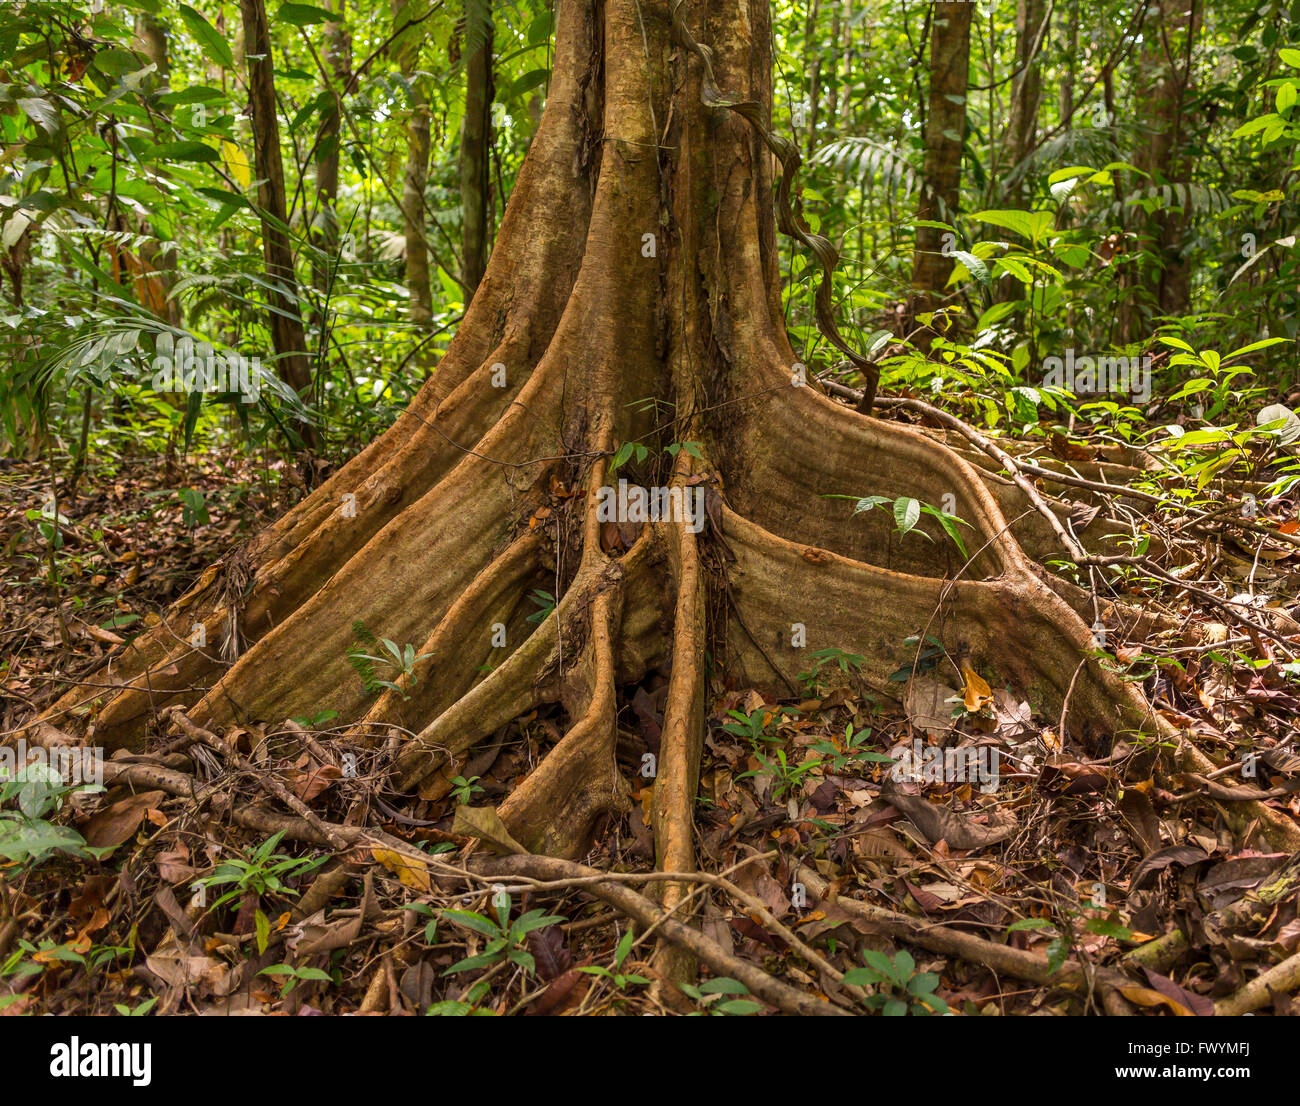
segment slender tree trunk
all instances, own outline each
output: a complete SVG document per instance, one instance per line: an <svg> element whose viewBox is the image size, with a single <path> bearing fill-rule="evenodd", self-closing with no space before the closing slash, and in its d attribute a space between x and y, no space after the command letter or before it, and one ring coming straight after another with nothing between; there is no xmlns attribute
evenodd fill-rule
<svg viewBox="0 0 1300 1106"><path fill-rule="evenodd" d="M917 209L917 218L950 223L960 204L961 166L966 121L970 36L973 4L934 0L931 18L928 109L925 138L924 179ZM940 299L954 264L943 248L942 232L932 227L917 227L913 269L913 312L932 310Z"/></svg>
<svg viewBox="0 0 1300 1106"><path fill-rule="evenodd" d="M1004 160L1008 175L1007 201L1013 206L1021 206L1025 189L1025 160L1034 146L1042 91L1041 71L1038 58L1045 40L1047 5L1046 0L1018 0L1017 17L1016 75L1011 86L1009 119L1003 142Z"/></svg>
<svg viewBox="0 0 1300 1106"><path fill-rule="evenodd" d="M1189 190L1191 162L1182 154L1187 132L1186 108L1192 80L1192 52L1200 21L1198 0L1152 0L1144 27L1144 42L1139 64L1139 141L1132 157L1135 165L1149 175L1144 186L1179 186ZM1190 304L1190 268L1183 254L1183 242L1189 223L1190 198L1185 190L1181 200L1175 194L1146 221L1145 232L1159 268L1153 279L1155 312L1167 315L1185 314Z"/></svg>
<svg viewBox="0 0 1300 1106"><path fill-rule="evenodd" d="M420 72L421 50L425 37L419 30L406 27L407 19L415 13L407 0L393 0L393 22L396 36L392 46L394 58L404 77L410 99L409 114L405 125L406 151L401 202L405 251L405 271L408 294L408 316L419 328L428 328L432 319L432 293L427 232L426 192L431 145L430 116L425 78Z"/></svg>
<svg viewBox="0 0 1300 1106"><path fill-rule="evenodd" d="M312 383L291 246L287 230L288 221L271 45L263 0L241 0L251 125L253 135L255 176L259 180L258 201L267 278L274 291L269 292L268 317L278 376L306 400ZM315 444L315 434L303 423L297 431L309 448Z"/></svg>
<svg viewBox="0 0 1300 1106"><path fill-rule="evenodd" d="M817 24L820 12L820 0L809 0L804 29L804 53L805 63L809 71L809 84L808 88L809 112L806 122L807 128L806 156L810 158L816 148L816 138L820 117L822 54L823 44L819 41Z"/></svg>
<svg viewBox="0 0 1300 1106"><path fill-rule="evenodd" d="M491 147L491 106L493 95L493 41L491 0L466 0L466 104L459 149L459 175L463 241L461 282L468 297L476 290L486 269L489 250L489 228L488 217L490 186L489 164Z"/></svg>
<svg viewBox="0 0 1300 1106"><path fill-rule="evenodd" d="M178 327L181 321L179 305L167 296L175 282L177 255L175 248L161 249L155 225L149 220L138 217L136 230L147 237L140 249L137 278L137 286L141 301L160 318ZM148 84L153 91L165 92L170 89L170 63L167 51L168 27L153 15L139 14L135 23L135 48L147 57L156 68ZM168 107L159 107L165 117L170 113Z"/></svg>
<svg viewBox="0 0 1300 1106"><path fill-rule="evenodd" d="M432 298L425 207L425 194L430 153L430 118L427 100L419 77L413 74L408 77L410 83L411 109L406 128L407 152L403 181L402 210L405 244L406 278L409 296L409 318L419 326L427 328L432 318Z"/></svg>
<svg viewBox="0 0 1300 1106"><path fill-rule="evenodd" d="M325 61L330 73L334 94L329 105L322 111L317 133L315 169L316 199L313 240L318 253L313 257L312 273L313 287L322 292L327 291L333 258L337 250L339 230L337 209L342 110L342 98L351 92L351 37L345 22L345 0L325 0L324 6L340 18L324 24Z"/></svg>
<svg viewBox="0 0 1300 1106"><path fill-rule="evenodd" d="M1078 0L1065 0L1065 12L1063 20L1062 37L1063 68L1058 91L1058 118L1063 121L1070 117L1074 104L1075 69L1078 52L1079 18Z"/></svg>

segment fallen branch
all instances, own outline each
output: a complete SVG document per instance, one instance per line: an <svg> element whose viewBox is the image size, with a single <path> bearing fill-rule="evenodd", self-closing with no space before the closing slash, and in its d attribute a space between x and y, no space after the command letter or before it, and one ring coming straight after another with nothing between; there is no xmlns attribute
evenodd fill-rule
<svg viewBox="0 0 1300 1106"><path fill-rule="evenodd" d="M574 862L530 854L489 859L480 870L496 875L515 875L547 880L580 878L594 880L581 888L588 894L617 909L644 927L656 925L661 936L691 953L718 975L733 978L744 984L752 995L787 1013L812 1016L845 1015L850 1013L825 999L810 995L774 978L754 965L729 953L719 944L699 931L671 917L650 900L621 884L605 878L605 874Z"/></svg>

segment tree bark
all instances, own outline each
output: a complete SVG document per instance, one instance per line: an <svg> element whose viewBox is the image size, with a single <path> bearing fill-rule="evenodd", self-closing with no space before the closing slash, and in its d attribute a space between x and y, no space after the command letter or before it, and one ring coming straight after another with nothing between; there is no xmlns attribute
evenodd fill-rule
<svg viewBox="0 0 1300 1106"><path fill-rule="evenodd" d="M1146 220L1145 231L1158 268L1153 281L1155 314L1180 315L1188 311L1190 300L1190 268L1181 248L1189 220L1190 163L1182 151L1186 128L1186 107L1192 80L1192 51L1201 20L1196 0L1150 0L1140 61L1139 98L1140 141L1133 155L1134 164L1145 173L1144 187L1174 186L1184 189L1181 201L1175 193L1161 200L1161 207Z"/></svg>
<svg viewBox="0 0 1300 1106"><path fill-rule="evenodd" d="M425 198L430 150L430 113L421 78L412 69L407 75L410 89L411 107L406 129L407 151L403 180L402 211L405 245L406 276L409 298L409 317L417 326L428 328L432 318L432 296L426 223Z"/></svg>
<svg viewBox="0 0 1300 1106"><path fill-rule="evenodd" d="M972 7L971 3L933 0L931 21L928 108L925 137L924 176L917 207L917 218L950 223L960 206L961 162L964 143ZM943 250L943 232L933 227L917 227L912 279L914 312L933 310L940 300L953 267L952 259Z"/></svg>
<svg viewBox="0 0 1300 1106"><path fill-rule="evenodd" d="M264 258L269 285L268 321L279 377L305 400L309 396L312 381L290 242L272 57L264 0L240 0L249 91L249 104L253 141ZM298 423L298 434L309 448L315 444L315 434L306 423Z"/></svg>
<svg viewBox="0 0 1300 1106"><path fill-rule="evenodd" d="M351 92L351 37L345 21L345 0L325 0L324 7L339 17L324 24L324 59L332 78L333 94L331 104L322 111L316 137L315 158L316 210L313 229L313 242L317 251L313 258L312 273L313 287L320 293L328 292L329 278L339 241L339 226L337 210L342 111L342 98Z"/></svg>
<svg viewBox="0 0 1300 1106"><path fill-rule="evenodd" d="M459 149L459 175L463 241L461 282L468 299L478 287L487 266L489 230L488 218L490 187L489 164L491 145L491 107L493 96L493 32L490 0L466 0L466 104Z"/></svg>
<svg viewBox="0 0 1300 1106"><path fill-rule="evenodd" d="M1018 206L1023 202L1025 181L1025 160L1034 147L1042 89L1042 81L1038 58L1045 40L1046 0L1017 0L1017 40L1015 60L1016 75L1012 82L1010 98L1010 114L1004 138L1005 161L1008 172L1008 198L1011 206Z"/></svg>

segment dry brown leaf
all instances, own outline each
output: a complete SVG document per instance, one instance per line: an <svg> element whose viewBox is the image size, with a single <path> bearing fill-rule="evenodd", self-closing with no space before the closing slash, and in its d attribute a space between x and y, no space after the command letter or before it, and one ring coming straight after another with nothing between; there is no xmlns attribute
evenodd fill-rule
<svg viewBox="0 0 1300 1106"><path fill-rule="evenodd" d="M963 666L962 671L965 682L963 693L963 699L966 709L970 713L976 713L992 702L992 692L990 686L971 667Z"/></svg>
<svg viewBox="0 0 1300 1106"><path fill-rule="evenodd" d="M950 731L954 725L952 699L960 699L957 690L931 675L923 674L914 677L909 683L905 694L904 705L909 721L914 728L929 735L941 735Z"/></svg>
<svg viewBox="0 0 1300 1106"><path fill-rule="evenodd" d="M371 851L373 859L398 877L401 884L426 894L432 890L430 877L427 868L421 862L390 849L372 846Z"/></svg>
<svg viewBox="0 0 1300 1106"><path fill-rule="evenodd" d="M1178 1017L1193 1017L1193 1013L1184 1006L1174 1000L1151 989L1136 985L1121 985L1118 989L1126 999L1144 1007L1166 1006Z"/></svg>
<svg viewBox="0 0 1300 1106"><path fill-rule="evenodd" d="M164 792L155 790L128 796L115 802L92 816L84 825L82 833L89 845L101 848L114 848L130 838L153 807L164 798Z"/></svg>

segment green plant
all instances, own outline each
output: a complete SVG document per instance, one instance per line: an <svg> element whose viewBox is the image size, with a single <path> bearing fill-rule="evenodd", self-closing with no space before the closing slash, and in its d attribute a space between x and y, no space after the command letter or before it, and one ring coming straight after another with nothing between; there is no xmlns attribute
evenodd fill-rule
<svg viewBox="0 0 1300 1106"><path fill-rule="evenodd" d="M497 919L492 919L472 911L444 910L441 916L488 938L482 952L459 961L444 971L445 975L491 966L504 961L517 965L530 975L535 971L535 960L523 945L528 933L566 920L560 915L549 915L539 909L530 910L511 923L509 919L510 907L504 896L496 905Z"/></svg>
<svg viewBox="0 0 1300 1106"><path fill-rule="evenodd" d="M284 962L264 968L257 974L283 978L283 982L279 994L279 998L284 998L295 985L305 982L320 982L329 983L333 982L332 977L321 969L308 967L294 967Z"/></svg>
<svg viewBox="0 0 1300 1106"><path fill-rule="evenodd" d="M861 728L855 731L851 722L846 724L843 739L832 737L820 741L811 746L812 750L829 758L825 763L826 767L837 773L860 761L883 763L893 763L895 759L888 754L871 751L866 745L872 733L871 728Z"/></svg>
<svg viewBox="0 0 1300 1106"><path fill-rule="evenodd" d="M744 983L725 977L710 980L698 986L684 983L679 985L684 993L706 1008L690 1016L751 1016L762 1012L763 1007L751 997L727 997L732 996L751 996Z"/></svg>
<svg viewBox="0 0 1300 1106"><path fill-rule="evenodd" d="M769 726L778 725L785 714L793 713L790 708L780 707L772 708L760 707L746 714L734 709L727 710L727 716L732 720L722 724L719 728L724 732L743 739L756 749L761 748L763 743L781 740L774 734L767 733Z"/></svg>
<svg viewBox="0 0 1300 1106"><path fill-rule="evenodd" d="M471 802L475 793L483 792L485 789L474 782L481 778L477 775L467 778L457 775L450 781L453 785L452 794L456 802L467 805Z"/></svg>
<svg viewBox="0 0 1300 1106"><path fill-rule="evenodd" d="M935 518L964 558L970 558L958 529L958 525L970 527L969 523L957 516L932 505L910 497L901 497L891 500L887 497L876 495L861 497L847 495L829 494L825 498L849 499L855 501L853 516L890 505L895 523L895 532L902 536L914 531L928 540L932 540L928 534L916 528L923 514Z"/></svg>
<svg viewBox="0 0 1300 1106"><path fill-rule="evenodd" d="M933 991L940 978L936 973L917 973L913 957L905 950L901 950L891 958L885 954L874 950L863 950L864 967L852 969L844 974L843 982L850 985L875 988L875 992L865 997L864 1002L870 1009L881 1011L885 1016L924 1016L950 1013L948 1004Z"/></svg>
<svg viewBox="0 0 1300 1106"><path fill-rule="evenodd" d="M360 674L368 691L374 693L380 688L387 688L397 692L404 699L409 698L409 690L415 687L418 681L414 673L415 667L419 662L432 656L432 654L416 654L414 645L408 643L404 646L399 646L390 639L382 638L378 642L385 652L380 654L369 654L361 652L356 648L349 651L349 661ZM375 664L389 666L395 670L395 679L404 679L400 686L395 680L380 679L373 674ZM370 641L373 648L375 640L372 635Z"/></svg>
<svg viewBox="0 0 1300 1106"><path fill-rule="evenodd" d="M115 1004L114 1008L121 1016L147 1016L158 1001L157 997L152 997L142 1001L133 1007L123 1004Z"/></svg>
<svg viewBox="0 0 1300 1106"><path fill-rule="evenodd" d="M811 757L797 764L793 764L788 761L784 749L777 749L771 757L756 749L753 755L760 761L761 767L740 774L735 778L740 779L768 774L772 778L772 796L777 802L799 791L805 778L815 770L821 767L823 763L821 757Z"/></svg>
<svg viewBox="0 0 1300 1106"><path fill-rule="evenodd" d="M57 770L45 763L35 763L18 770L16 779L0 778L0 807L13 801L19 809L0 811L0 858L14 862L21 868L35 867L59 851L73 857L97 857L105 851L88 847L83 837L74 829L51 822L47 817L59 810L68 795L77 790L85 792L102 791L102 787L90 784L79 788L65 785Z"/></svg>
<svg viewBox="0 0 1300 1106"><path fill-rule="evenodd" d="M539 609L527 617L526 621L539 625L546 620L555 609L557 602L555 596L548 592L535 588L530 594L530 598L538 605Z"/></svg>
<svg viewBox="0 0 1300 1106"><path fill-rule="evenodd" d="M865 663L865 659L862 655L850 653L836 647L829 647L812 653L813 666L809 671L798 674L798 679L806 694L813 698L819 696L830 686L823 678L823 670L828 666L834 665L844 675L858 675Z"/></svg>
<svg viewBox="0 0 1300 1106"><path fill-rule="evenodd" d="M224 861L210 874L196 879L192 886L205 892L210 888L228 886L232 887L208 906L211 911L228 902L250 894L259 899L269 894L296 895L297 891L287 886L285 880L303 876L323 864L328 857L296 858L274 852L284 834L283 829L253 849L247 856Z"/></svg>
<svg viewBox="0 0 1300 1106"><path fill-rule="evenodd" d="M322 727L327 723L338 717L338 712L331 709L324 709L310 716L295 716L292 720L306 729L314 730Z"/></svg>
<svg viewBox="0 0 1300 1106"><path fill-rule="evenodd" d="M611 980L619 990L624 990L629 984L648 985L650 980L637 974L623 973L619 970L630 952L634 941L634 932L629 928L617 944L612 970L598 965L585 965L578 968L580 972Z"/></svg>

